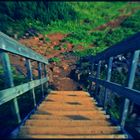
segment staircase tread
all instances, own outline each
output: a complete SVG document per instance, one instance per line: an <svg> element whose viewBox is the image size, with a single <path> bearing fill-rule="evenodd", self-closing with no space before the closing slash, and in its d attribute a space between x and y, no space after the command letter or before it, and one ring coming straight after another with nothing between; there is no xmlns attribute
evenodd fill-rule
<svg viewBox="0 0 140 140"><path fill-rule="evenodd" d="M91 135L26 135L27 138L60 138L58 139L67 138L89 138L87 139L92 138L100 138L98 139L104 138L108 138L112 139L113 138L118 139L116 138L120 139L124 139L122 138L126 139L127 137L127 135L121 134L114 134L116 135L112 134L105 135L105 134L100 135L102 134L98 135L93 135L89 134Z"/></svg>
<svg viewBox="0 0 140 140"><path fill-rule="evenodd" d="M52 91L39 106L33 115L30 116L30 117L20 129L19 133L17 137L21 137L23 138L27 137L32 138L126 138L126 135L122 134L120 127L116 126L115 126L108 120L111 116L105 114L107 113L103 110L103 108L99 108L95 105L97 104L95 100L91 98L87 92L81 91Z"/></svg>

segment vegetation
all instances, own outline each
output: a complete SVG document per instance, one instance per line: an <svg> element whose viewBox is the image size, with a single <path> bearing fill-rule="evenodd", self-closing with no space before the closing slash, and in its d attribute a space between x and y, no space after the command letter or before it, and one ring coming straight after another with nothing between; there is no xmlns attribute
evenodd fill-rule
<svg viewBox="0 0 140 140"><path fill-rule="evenodd" d="M49 61L50 62L54 62L59 63L61 61L60 58L56 57L52 57L54 58L50 58Z"/></svg>
<svg viewBox="0 0 140 140"><path fill-rule="evenodd" d="M111 46L132 35L140 31L140 15L140 11L138 11L131 13L136 7L140 6L138 2L133 3L127 2L115 2L115 4L111 2L58 2L36 1L32 2L14 1L2 1L0 4L0 27L1 31L13 37L17 34L17 38L21 38L28 32L32 29L35 35L38 33L45 35L51 33L55 33L57 32L67 34L67 36L62 40L64 49L68 48L65 42L68 42L75 46L73 50L73 54L77 56L82 57L90 55L95 55L100 52ZM89 63L83 63L80 65L80 69L82 72L81 84L85 81L84 89L88 90L87 89L90 82L86 79L88 75L89 71ZM117 71L113 71L112 74L111 81L113 81L121 84L125 83L125 76L122 72L121 76ZM118 120L120 115L118 107L116 105L120 103L121 99L117 99L113 102L117 103L108 110ZM23 82L27 79L21 75L18 75L14 69L13 68L15 86L16 85ZM2 74L3 72L0 66L0 90L4 87ZM54 62L59 63L61 61L59 57L49 58L49 62ZM134 88L140 90L139 82L140 78L136 78ZM59 50L61 49L59 45L54 46L54 50ZM101 76L104 80L105 76L105 71L102 71ZM50 42L50 40L47 36L45 39L46 42ZM85 49L80 50L77 46L81 46ZM111 25L110 21L114 22L115 26ZM128 17L122 20L123 16L127 16ZM121 20L116 22L116 19ZM33 46L36 48L38 46Z"/></svg>

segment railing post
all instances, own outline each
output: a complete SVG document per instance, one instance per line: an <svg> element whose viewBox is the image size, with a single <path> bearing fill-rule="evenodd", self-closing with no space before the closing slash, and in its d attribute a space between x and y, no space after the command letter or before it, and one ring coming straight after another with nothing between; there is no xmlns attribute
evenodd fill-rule
<svg viewBox="0 0 140 140"><path fill-rule="evenodd" d="M112 67L113 57L110 57L108 63L107 75L106 80L107 81L109 82L111 78ZM108 92L107 94L107 88L105 88L104 99L104 110L108 109L107 108L106 104L107 100L107 96Z"/></svg>
<svg viewBox="0 0 140 140"><path fill-rule="evenodd" d="M44 77L48 77L47 76L46 64L44 64Z"/></svg>
<svg viewBox="0 0 140 140"><path fill-rule="evenodd" d="M93 83L91 80L89 90L91 94L91 96L93 96L92 93L93 95L92 91ZM94 65L95 64L91 63L91 71L90 75L93 76L93 73Z"/></svg>
<svg viewBox="0 0 140 140"><path fill-rule="evenodd" d="M1 51L3 52L0 51L0 56L2 61L2 65L4 70L5 80L4 79L6 87L9 88L14 87L14 83L12 71L10 62L9 55L5 52ZM19 108L17 100L17 98L14 98L13 100L12 111L16 118L17 123L19 124L21 122L20 111L19 113Z"/></svg>
<svg viewBox="0 0 140 140"><path fill-rule="evenodd" d="M96 78L98 79L100 75L101 63L101 61L99 61L98 64L96 74ZM96 88L95 95L97 95L99 86L96 82Z"/></svg>
<svg viewBox="0 0 140 140"><path fill-rule="evenodd" d="M29 81L32 81L33 79L32 68L30 59L26 58L26 63L27 73L27 77ZM34 106L35 108L36 106L36 101L35 92L34 88L32 89L31 90L33 98Z"/></svg>
<svg viewBox="0 0 140 140"><path fill-rule="evenodd" d="M40 62L38 62L38 74L40 81L42 78L42 67ZM42 83L41 86L42 97L44 97L44 88Z"/></svg>
<svg viewBox="0 0 140 140"><path fill-rule="evenodd" d="M139 57L140 51L138 50L134 52L131 58L131 60L130 64L128 68L128 76L126 86L131 89L133 88L134 81L136 69L137 68L137 64ZM130 101L126 98L124 102L123 113L122 111L121 122L121 127L124 128L126 119L127 117L127 115L129 107Z"/></svg>
<svg viewBox="0 0 140 140"><path fill-rule="evenodd" d="M48 73L46 67L48 65L44 64L44 76L48 79ZM46 88L48 88L48 80L47 81L45 87Z"/></svg>

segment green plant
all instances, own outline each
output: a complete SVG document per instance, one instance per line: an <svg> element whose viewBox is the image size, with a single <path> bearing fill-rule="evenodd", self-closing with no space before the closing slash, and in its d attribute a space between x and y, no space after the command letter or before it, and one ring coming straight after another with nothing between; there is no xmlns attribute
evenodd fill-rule
<svg viewBox="0 0 140 140"><path fill-rule="evenodd" d="M46 42L50 42L50 40L47 36L45 39Z"/></svg>
<svg viewBox="0 0 140 140"><path fill-rule="evenodd" d="M58 45L54 46L54 50L61 50L60 46L56 46Z"/></svg>
<svg viewBox="0 0 140 140"><path fill-rule="evenodd" d="M65 50L67 47L67 45L65 44L62 46Z"/></svg>
<svg viewBox="0 0 140 140"><path fill-rule="evenodd" d="M61 59L57 57L52 57L54 58L50 58L49 61L50 62L54 62L58 63L62 60Z"/></svg>

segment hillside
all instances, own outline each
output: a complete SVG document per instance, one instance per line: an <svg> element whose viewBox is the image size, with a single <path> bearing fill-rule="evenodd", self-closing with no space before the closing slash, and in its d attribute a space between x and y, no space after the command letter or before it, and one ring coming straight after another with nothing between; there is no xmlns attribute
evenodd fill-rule
<svg viewBox="0 0 140 140"><path fill-rule="evenodd" d="M30 8L31 2L1 2L0 11L5 14L0 17L6 19L0 25L2 31L18 40L23 44L48 58L50 62L50 66L49 72L51 76L51 82L56 89L63 89L63 83L60 79L64 78L65 80L70 82L74 87L74 89L79 87L77 83L71 79L71 74L74 76L83 74L81 71L79 74L75 71L76 65L80 57L98 53L137 32L140 31L140 19L138 18L140 14L140 3L136 2L115 2L115 4L111 2L59 2L61 3L53 2L43 2L39 3L40 8L35 12L35 8L37 8L37 2L33 2ZM13 64L15 65L20 64L22 70L24 66L19 63L14 61L15 57L13 55ZM16 15L18 7L21 11ZM42 15L42 8L44 8L44 15ZM6 7L4 12L2 5ZM39 14L42 16L40 18ZM14 20L15 22L11 21ZM48 14L51 13L51 15ZM76 87L74 85L76 84Z"/></svg>
<svg viewBox="0 0 140 140"><path fill-rule="evenodd" d="M48 71L49 81L49 89L58 90L83 90L87 91L89 88L89 81L87 81L90 66L83 58L90 55L95 55L100 52L101 52L107 48L140 31L140 2L49 2L45 1L37 2L38 1L33 2L27 1L28 2L18 1L11 2L7 1L2 1L0 4L0 30L6 34L10 36L26 46L30 48L49 59ZM10 55L13 71L15 86L25 82L27 79L26 74L25 59L22 58L15 55ZM110 102L111 102L113 107L109 110L113 116L118 119L120 114L119 113L119 109L121 101L118 97L111 96ZM124 75L126 74L121 71L115 70L111 80L121 84L125 83ZM0 89L4 89L4 83L3 70L0 64ZM36 63L32 62L34 79L36 79L38 75L38 69ZM139 83L140 79L137 75L137 79L135 79L134 89L140 90ZM105 76L105 71L101 71L101 77L104 78ZM118 104L114 107L115 103L112 103L113 100ZM0 109L3 113L3 107Z"/></svg>

